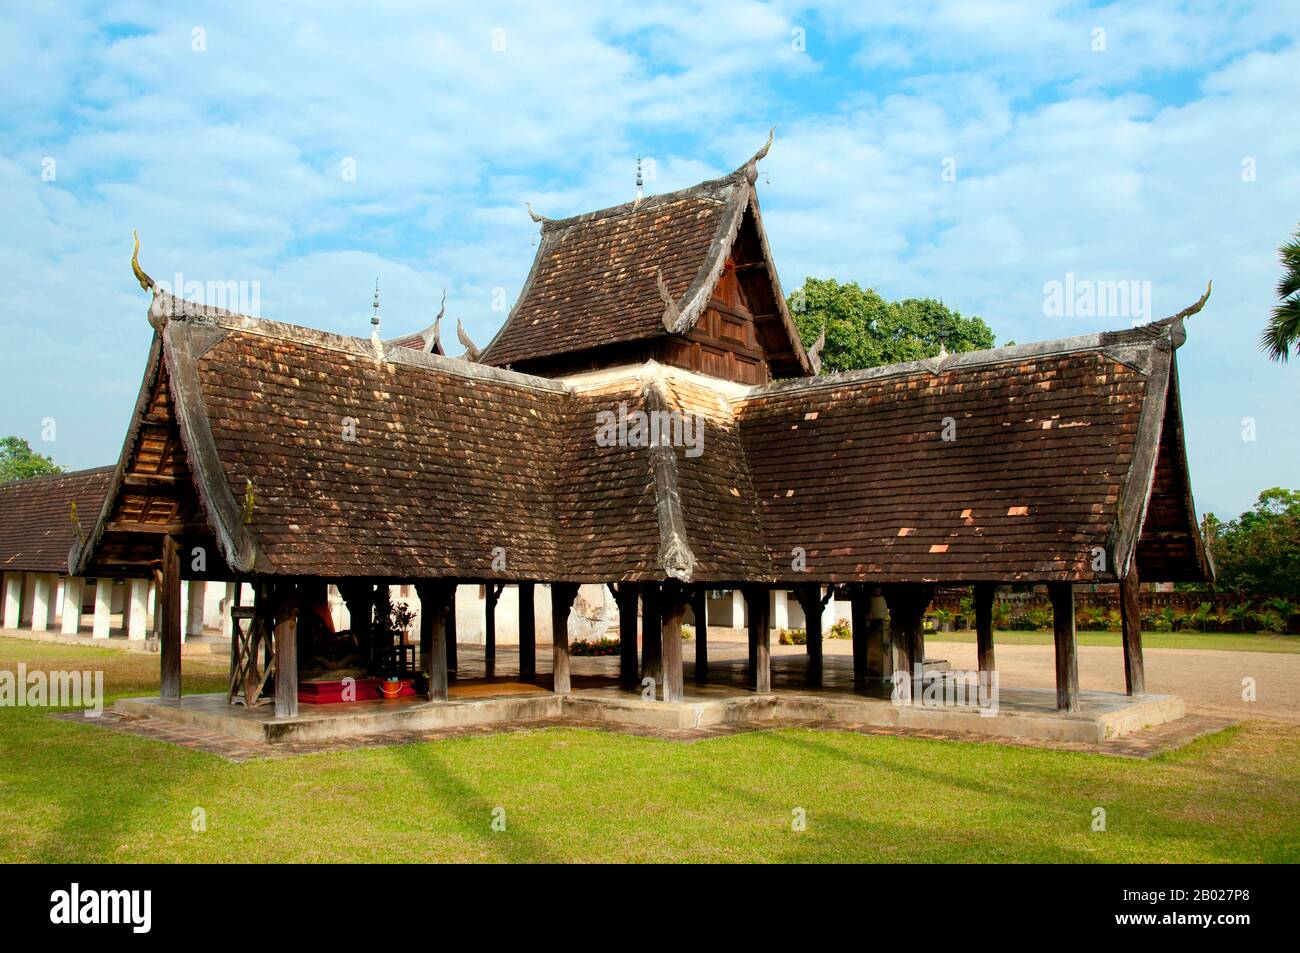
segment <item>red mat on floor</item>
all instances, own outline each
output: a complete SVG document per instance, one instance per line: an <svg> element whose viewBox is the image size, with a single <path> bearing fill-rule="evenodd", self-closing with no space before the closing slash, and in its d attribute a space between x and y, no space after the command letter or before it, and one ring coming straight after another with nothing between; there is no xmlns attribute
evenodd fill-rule
<svg viewBox="0 0 1300 953"><path fill-rule="evenodd" d="M388 683L379 678L360 678L355 680L355 697L347 700L352 701L365 701L416 695L414 680L404 679L394 683ZM328 704L344 702L344 680L302 682L299 687L298 698L300 703L309 704Z"/></svg>

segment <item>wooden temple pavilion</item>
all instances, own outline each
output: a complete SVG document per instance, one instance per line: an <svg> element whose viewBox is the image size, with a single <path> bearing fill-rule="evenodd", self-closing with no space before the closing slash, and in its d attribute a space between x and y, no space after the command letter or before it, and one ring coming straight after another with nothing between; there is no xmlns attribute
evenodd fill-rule
<svg viewBox="0 0 1300 953"><path fill-rule="evenodd" d="M806 616L809 685L822 681L821 612L831 592L852 602L854 685L902 671L921 676L925 652L922 618L935 586L972 586L976 600L980 668L994 668L991 613L995 585L1046 583L1055 607L1057 707L1078 707L1073 590L1079 584L1119 582L1124 594L1124 654L1129 694L1143 694L1142 649L1136 607L1138 580L1205 580L1211 573L1194 511L1184 447L1176 359L1187 312L1140 327L823 376L794 329L770 253L755 189L756 165L766 148L731 176L562 221L542 218L537 260L506 323L476 361L443 357L435 328L415 342L348 337L199 306L165 294L137 266L155 332L134 414L101 511L69 554L72 574L99 576L151 566L162 572L162 698L180 697L179 590L185 577L247 581L256 591L254 605L237 610L253 637L235 641L231 699L273 692L277 718L295 715L298 702L298 632L305 608L331 583L337 585L361 630L390 584L413 584L420 600L419 665L429 699L448 698L447 616L458 584L520 585L520 677L536 677L532 586L550 584L554 692L570 691L567 617L580 583L608 584L622 610L620 676L631 687L650 674L667 703L684 698L681 620L705 590L740 589L747 604L750 686L769 693L768 594L773 587L794 591ZM597 440L602 411L703 420L701 452L678 445ZM707 677L707 629L697 627L696 678ZM638 659L637 606L645 629Z"/></svg>

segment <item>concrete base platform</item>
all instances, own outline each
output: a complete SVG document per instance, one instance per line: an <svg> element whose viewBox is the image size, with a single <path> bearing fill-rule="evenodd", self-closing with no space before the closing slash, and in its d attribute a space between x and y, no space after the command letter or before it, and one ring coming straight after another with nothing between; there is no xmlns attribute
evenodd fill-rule
<svg viewBox="0 0 1300 953"><path fill-rule="evenodd" d="M119 699L114 710L125 716L150 717L259 742L310 742L391 732L433 731L470 726L518 724L567 718L664 729L695 729L728 724L801 721L972 733L995 737L1048 741L1098 743L1183 717L1184 703L1176 696L1147 696L1135 699L1112 693L1082 692L1079 713L1056 712L1054 689L1002 689L996 715L982 714L979 708L894 705L889 699L830 689L775 692L761 695L728 685L691 686L683 703L647 700L604 679L589 679L570 694L557 696L543 687L507 681L458 683L447 703L408 698L301 707L298 717L277 720L271 706L250 709L228 705L222 694L184 696L179 703L152 698Z"/></svg>

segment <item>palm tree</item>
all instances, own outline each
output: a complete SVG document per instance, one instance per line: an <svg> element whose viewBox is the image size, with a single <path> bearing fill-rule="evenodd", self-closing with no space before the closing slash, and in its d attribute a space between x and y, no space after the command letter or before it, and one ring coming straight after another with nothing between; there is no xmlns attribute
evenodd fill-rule
<svg viewBox="0 0 1300 953"><path fill-rule="evenodd" d="M1261 334L1261 346L1272 360L1286 363L1289 349L1293 346L1300 357L1300 227L1290 241L1279 248L1279 255L1285 271L1276 288L1281 303L1275 307L1270 322Z"/></svg>

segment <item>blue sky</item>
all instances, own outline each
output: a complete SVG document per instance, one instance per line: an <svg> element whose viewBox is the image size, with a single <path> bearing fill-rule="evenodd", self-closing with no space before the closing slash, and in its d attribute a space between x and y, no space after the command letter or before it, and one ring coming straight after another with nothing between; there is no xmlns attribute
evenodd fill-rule
<svg viewBox="0 0 1300 953"><path fill-rule="evenodd" d="M1153 318L1182 309L1213 279L1215 292L1178 355L1197 508L1233 516L1270 485L1300 486L1300 363L1270 364L1255 345L1278 279L1276 248L1300 222L1300 8L1294 3L986 3L800 3L476 4L467 11L413 3L221 4L219 9L124 2L7 5L0 20L0 434L17 433L72 468L115 461L148 348L147 299L128 271L132 227L142 232L141 264L156 278L257 283L262 316L366 335L374 277L381 278L385 335L425 327L446 288L449 310L482 346L504 319L530 264L536 231L522 203L556 218L629 200L638 152L654 162L650 192L677 188L737 167L779 126L759 184L770 241L787 291L809 275L859 281L889 297L932 296L988 320L1001 340L1032 341L1132 324L1131 316L1046 317L1043 285L1066 279L1150 282Z"/></svg>

